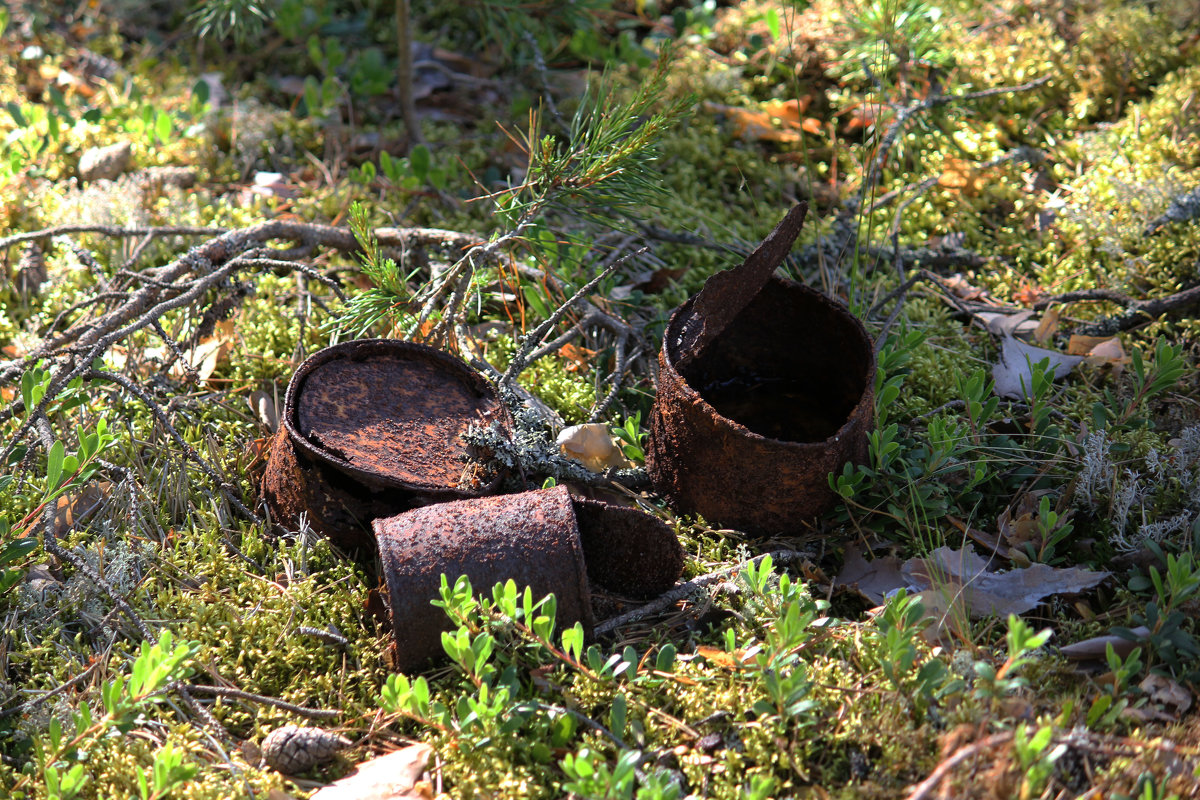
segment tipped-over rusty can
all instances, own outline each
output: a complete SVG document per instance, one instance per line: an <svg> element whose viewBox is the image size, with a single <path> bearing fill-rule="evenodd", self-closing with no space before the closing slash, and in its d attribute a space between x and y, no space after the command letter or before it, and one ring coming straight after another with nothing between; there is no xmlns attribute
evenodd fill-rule
<svg viewBox="0 0 1200 800"><path fill-rule="evenodd" d="M872 344L861 322L843 306L807 286L773 276L699 352L683 352L697 297L682 304L669 320L659 358L659 386L651 417L647 465L654 487L682 512L702 515L708 522L762 535L796 532L837 502L826 477L848 462L862 463L867 456L867 433L873 425L875 360Z"/></svg>
<svg viewBox="0 0 1200 800"><path fill-rule="evenodd" d="M468 576L476 593L489 593L493 585L510 579L531 589L536 597L556 594L558 629L580 622L590 639L594 625L590 582L635 598L650 598L672 587L683 569L683 552L672 530L658 519L639 510L599 501L573 498L564 486L547 489L426 506L373 522L387 588L399 669L414 670L442 655L441 632L451 627L442 609L430 603L438 598L442 574L452 584L461 575Z"/></svg>
<svg viewBox="0 0 1200 800"><path fill-rule="evenodd" d="M471 425L508 424L508 416L491 385L463 361L430 346L397 340L359 340L331 346L313 355L300 366L288 385L281 425L272 442L262 492L278 522L295 527L303 515L313 530L348 548L371 546L370 520L422 505L483 495L495 490L498 477L482 478L476 466L467 460L469 447L461 437Z"/></svg>

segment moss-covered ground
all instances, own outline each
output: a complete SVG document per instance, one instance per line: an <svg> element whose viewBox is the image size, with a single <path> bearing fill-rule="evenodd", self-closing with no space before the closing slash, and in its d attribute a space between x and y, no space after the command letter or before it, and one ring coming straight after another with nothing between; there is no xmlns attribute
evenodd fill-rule
<svg viewBox="0 0 1200 800"><path fill-rule="evenodd" d="M0 7L0 239L0 448L0 797L304 797L369 757L418 741L436 753L420 793L453 797L1191 797L1200 783L1200 645L1195 614L1200 588L1200 303L1181 301L1120 325L1129 302L1172 297L1200 285L1200 16L1191 0L874 0L413 4L422 146L414 149L396 100L393 4L377 1L191 3L229 11L219 21L151 0L60 4L31 1ZM609 259L649 245L602 283L590 302L628 324L634 353L605 423L646 420L654 397L655 358L669 311L763 238L795 201L809 201L810 215L786 273L843 300L880 340L877 427L867 464L832 477L840 503L797 534L764 540L676 513L650 492L640 500L675 528L686 554L683 580L751 564L579 649L503 602L450 601L460 634L493 652L431 667L416 684L394 677L376 557L253 520L272 415L297 364L341 336L353 311L316 277L331 278L352 298L372 288L358 256L314 248L302 274L279 265L240 273L108 343L94 367L142 388L90 379L39 405L37 370L70 362L69 346L38 366L37 349L64 331L85 329L129 294L139 271L168 264L215 234L144 239L111 231L162 226L231 229L282 219L346 226L357 202L373 226L445 229L485 239L512 231L504 199L527 178L531 112L566 152L565 125L603 82L612 108L649 77L665 44L674 43L658 105L686 98L686 113L654 140L653 182L661 191L623 217L561 203L475 274L462 320L482 357L503 371L521 337ZM969 610L947 580L922 596L928 619L902 594L880 606L834 580L851 550L904 560L967 545L1005 572L1041 564L1110 572L1095 589L1046 597L1015 621ZM1098 325L1117 338L1056 382L1034 368L1026 399L995 398L988 383L1001 346L974 312L1030 310L1042 347L1064 353ZM595 329L532 366L521 382L568 424L585 421L616 361L611 330ZM320 726L352 741L336 758L289 777L260 762L255 747L283 724ZM429 251L392 254L416 294L455 253ZM80 177L85 153L128 142L131 163L110 177ZM1058 648L1116 632L1116 650L1080 659ZM82 443L104 419L111 441L92 459ZM29 243L4 238L62 226L93 226ZM387 315L361 332L393 336L403 321ZM637 603L604 595L595 606L610 616ZM166 631L181 660L148 649ZM1025 648L1021 625L1053 636ZM767 572L752 558L779 553Z"/></svg>

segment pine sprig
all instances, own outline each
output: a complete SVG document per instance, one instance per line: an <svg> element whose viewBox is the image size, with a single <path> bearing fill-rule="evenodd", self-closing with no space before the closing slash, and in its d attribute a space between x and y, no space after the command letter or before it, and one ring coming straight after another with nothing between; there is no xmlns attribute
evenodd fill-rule
<svg viewBox="0 0 1200 800"><path fill-rule="evenodd" d="M540 135L540 118L535 114L528 137L530 164L526 182L504 197L503 209L517 219L536 218L553 209L613 227L623 227L625 217L640 206L652 205L667 192L653 167L660 155L658 144L664 132L686 115L692 98L666 99L667 71L673 55L665 46L654 73L626 100L618 100L605 84L585 95L570 126L569 137L565 142L555 135Z"/></svg>
<svg viewBox="0 0 1200 800"><path fill-rule="evenodd" d="M363 273L372 283L372 287L355 295L347 304L343 312L331 321L331 326L339 333L347 333L353 337L363 337L378 323L384 320L391 322L404 317L412 300L407 284L408 277L402 275L394 259L384 256L378 239L369 221L365 207L356 201L350 208L350 229L361 248L360 259Z"/></svg>

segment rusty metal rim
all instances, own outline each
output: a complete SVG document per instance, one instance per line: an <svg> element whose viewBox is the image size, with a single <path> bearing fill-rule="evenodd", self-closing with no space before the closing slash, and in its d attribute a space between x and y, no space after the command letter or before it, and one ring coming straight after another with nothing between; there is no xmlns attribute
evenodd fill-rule
<svg viewBox="0 0 1200 800"><path fill-rule="evenodd" d="M405 481L394 477L360 468L309 441L299 430L296 405L298 397L309 375L319 367L334 360L348 357L350 353L364 358L374 355L394 355L408 351L428 361L433 361L446 368L448 376L459 380L483 395L494 399L502 419L507 419L507 414L489 383L463 361L442 350L424 344L394 339L361 339L336 344L314 353L298 367L287 387L281 422L294 446L311 459L326 464L371 487L418 490L434 497L453 499L486 495L494 492L499 482L499 476L487 485L475 490L466 490L438 484Z"/></svg>
<svg viewBox="0 0 1200 800"><path fill-rule="evenodd" d="M856 416L852 411L841 427L822 442L800 442L764 436L721 414L703 396L678 370L675 349L671 344L680 336L679 328L690 312L696 297L694 294L674 311L668 321L664 336L662 351L667 368L678 378L684 395L691 402L698 402L706 413L720 425L728 427L740 436L801 450L821 447L850 433L849 429L857 423ZM828 307L847 323L860 335L868 356L868 361L861 394L865 395L874 382L876 366L873 344L862 322L846 308L815 289L787 278L776 277L772 279L789 289L799 289L811 299ZM861 396L856 407L863 401Z"/></svg>

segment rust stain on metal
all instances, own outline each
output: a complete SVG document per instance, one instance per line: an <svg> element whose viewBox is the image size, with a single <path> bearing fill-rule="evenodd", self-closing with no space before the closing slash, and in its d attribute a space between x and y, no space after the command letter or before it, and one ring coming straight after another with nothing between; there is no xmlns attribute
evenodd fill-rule
<svg viewBox="0 0 1200 800"><path fill-rule="evenodd" d="M333 346L317 353L299 367L288 386L281 429L276 435L263 484L263 493L277 519L294 527L304 513L313 529L348 547L370 546L369 521L421 505L482 495L495 490L496 478L485 484L465 460L469 448L460 436L473 424L485 425L498 420L507 426L508 417L489 383L459 359L429 346L393 340L361 340Z"/></svg>
<svg viewBox="0 0 1200 800"><path fill-rule="evenodd" d="M458 489L467 447L460 437L471 424L486 425L503 413L489 385L463 362L435 349L409 343L390 343L384 349L376 339L350 343L344 351L327 355L305 372L297 394L285 412L286 420L299 436L335 460L366 474L367 479L446 490Z"/></svg>
<svg viewBox="0 0 1200 800"><path fill-rule="evenodd" d="M439 596L440 576L444 573L452 582L460 575L468 575L476 591L488 591L496 583L511 579L532 589L535 595L556 594L559 627L581 622L589 638L594 626L587 575L573 504L565 486L550 489L434 505L373 522L387 587L400 669L416 669L442 654L440 633L450 626L444 612L429 603Z"/></svg>
<svg viewBox="0 0 1200 800"><path fill-rule="evenodd" d="M867 432L874 422L874 351L863 325L841 305L810 288L774 276L705 349L690 361L682 357L683 332L693 313L694 297L676 310L669 321L659 359L661 381L651 415L647 465L654 487L683 512L701 514L707 521L759 534L793 533L833 506L837 497L828 486L827 475L850 461L861 463L867 457Z"/></svg>
<svg viewBox="0 0 1200 800"><path fill-rule="evenodd" d="M548 489L427 506L373 522L387 588L399 669L413 670L442 655L441 632L450 626L443 611L429 604L439 596L441 574L452 581L465 573L476 591L487 591L496 583L512 579L520 586L529 586L537 597L555 593L559 628L581 622L589 639L594 627L590 582L635 598L650 598L673 586L683 570L683 552L671 528L642 511L601 501L574 498L563 485Z"/></svg>
<svg viewBox="0 0 1200 800"><path fill-rule="evenodd" d="M635 508L597 500L576 497L574 503L588 576L592 582L609 590L636 599L650 599L670 589L682 574L685 554L673 530L659 519Z"/></svg>
<svg viewBox="0 0 1200 800"><path fill-rule="evenodd" d="M679 357L682 365L699 356L707 347L758 294L777 268L786 258L801 230L808 208L807 202L801 202L790 210L779 224L741 265L718 272L709 278L694 299L691 314L682 322L679 340Z"/></svg>

